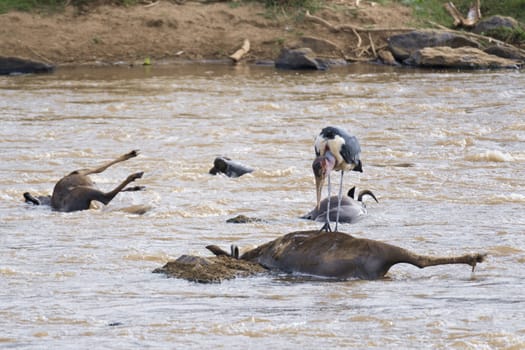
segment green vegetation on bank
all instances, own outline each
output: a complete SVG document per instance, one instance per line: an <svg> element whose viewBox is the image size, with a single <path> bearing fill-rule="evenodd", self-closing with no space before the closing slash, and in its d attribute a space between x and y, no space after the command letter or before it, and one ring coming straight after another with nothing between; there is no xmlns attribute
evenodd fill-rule
<svg viewBox="0 0 525 350"><path fill-rule="evenodd" d="M409 6L414 9L414 13L418 21L423 22L429 20L451 28L453 22L452 17L445 11L444 4L450 1L438 0L399 0L398 2ZM494 15L510 16L522 23L525 23L525 0L480 0L480 10L483 17L488 17ZM469 8L474 1L472 0L456 0L452 1L458 10L466 17Z"/></svg>
<svg viewBox="0 0 525 350"><path fill-rule="evenodd" d="M0 13L4 13L11 10L30 11L44 11L49 12L58 11L62 9L66 3L71 4L80 8L106 4L122 6L131 6L141 2L138 0L0 0ZM452 26L452 19L446 12L443 5L448 1L440 0L376 0L375 2L382 4L390 2L398 2L413 7L417 22L423 25L429 20L447 26ZM481 12L484 17L497 14L500 15L513 17L522 23L525 23L525 0L481 0ZM322 7L325 2L324 0L254 0L264 2L267 7L271 9L304 8L313 11ZM461 13L467 13L472 0L455 0L453 2ZM230 0L232 3L247 0Z"/></svg>

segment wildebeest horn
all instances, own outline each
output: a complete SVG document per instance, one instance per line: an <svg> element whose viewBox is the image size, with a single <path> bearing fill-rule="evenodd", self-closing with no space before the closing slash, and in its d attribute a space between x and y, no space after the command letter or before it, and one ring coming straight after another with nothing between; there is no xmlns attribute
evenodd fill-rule
<svg viewBox="0 0 525 350"><path fill-rule="evenodd" d="M355 186L351 188L347 193L348 197L352 198L353 200L355 197L355 191L356 187Z"/></svg>
<svg viewBox="0 0 525 350"><path fill-rule="evenodd" d="M236 259L239 259L239 249L237 245L232 244L230 248L231 249L231 253L230 256Z"/></svg>
<svg viewBox="0 0 525 350"><path fill-rule="evenodd" d="M370 196L378 203L378 201L374 194L369 190L364 190L360 192L359 191L358 200L362 202L362 200L365 195L369 195Z"/></svg>

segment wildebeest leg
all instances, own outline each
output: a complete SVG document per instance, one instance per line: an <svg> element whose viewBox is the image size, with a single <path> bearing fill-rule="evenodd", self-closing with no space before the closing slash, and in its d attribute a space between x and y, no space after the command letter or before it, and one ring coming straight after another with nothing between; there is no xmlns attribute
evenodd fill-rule
<svg viewBox="0 0 525 350"><path fill-rule="evenodd" d="M64 201L64 205L60 206L60 211L67 212L85 210L89 208L92 200L98 201L106 205L131 182L143 176L143 172L139 172L131 175L113 190L105 193L91 186L78 186L72 189L68 195L68 199Z"/></svg>
<svg viewBox="0 0 525 350"><path fill-rule="evenodd" d="M98 190L93 190L95 191L91 193L96 196L90 200L96 200L106 205L120 192L122 192L128 184L143 176L143 172L139 172L131 175L126 178L123 182L110 192L105 193ZM134 191L139 190L137 185L137 187L131 188L128 190Z"/></svg>
<svg viewBox="0 0 525 350"><path fill-rule="evenodd" d="M460 256L450 257L432 257L416 255L414 254L412 259L409 259L412 261L405 261L420 268L439 265L450 264L467 264L472 266L472 271L474 271L476 264L484 261L486 254L468 254Z"/></svg>
<svg viewBox="0 0 525 350"><path fill-rule="evenodd" d="M476 265L484 261L486 254L474 253L476 254L467 254L459 256L445 257L440 257L428 256L416 254L405 249L380 242L374 242L369 245L370 247L374 246L378 247L377 252L381 252L380 254L383 258L383 266L385 274L391 266L400 263L407 263L415 266L419 268L423 268L432 266L450 264L466 264L471 266L473 272Z"/></svg>
<svg viewBox="0 0 525 350"><path fill-rule="evenodd" d="M139 150L134 150L130 152L119 157L115 160L109 162L97 168L93 169L87 169L77 170L72 173L76 173L80 175L88 175L98 173L100 173L104 171L111 166L117 163L125 161L131 158L135 157L139 154Z"/></svg>
<svg viewBox="0 0 525 350"><path fill-rule="evenodd" d="M147 187L143 186L131 186L133 187L128 187L124 188L121 192L126 192L137 191L141 191L145 189Z"/></svg>

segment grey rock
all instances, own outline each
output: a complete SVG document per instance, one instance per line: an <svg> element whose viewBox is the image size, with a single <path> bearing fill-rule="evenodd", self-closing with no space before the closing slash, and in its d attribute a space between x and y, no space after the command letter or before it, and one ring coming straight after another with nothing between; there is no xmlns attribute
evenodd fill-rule
<svg viewBox="0 0 525 350"><path fill-rule="evenodd" d="M464 47L472 47L479 48L480 44L464 36L446 31L434 30L419 30L391 36L388 40L388 46L397 61L402 62L409 57L415 52L424 48L431 47L443 47L445 46L453 48Z"/></svg>

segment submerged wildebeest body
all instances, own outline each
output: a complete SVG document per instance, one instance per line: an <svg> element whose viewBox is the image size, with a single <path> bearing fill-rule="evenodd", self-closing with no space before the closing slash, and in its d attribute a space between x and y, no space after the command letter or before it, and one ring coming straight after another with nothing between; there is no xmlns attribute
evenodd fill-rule
<svg viewBox="0 0 525 350"><path fill-rule="evenodd" d="M231 160L230 158L224 157L216 157L214 161L214 165L209 171L210 174L215 175L220 173L224 174L229 177L235 178L254 171L254 169L243 165Z"/></svg>
<svg viewBox="0 0 525 350"><path fill-rule="evenodd" d="M367 210L363 200L366 195L371 196L377 203L378 201L374 194L371 191L367 190L360 191L356 199L354 199L355 193L355 187L352 187L348 192L348 197L342 197L339 212L339 223L355 223L367 214ZM301 217L301 218L315 221L326 222L327 216L326 211L328 207L328 203L330 203L329 221L336 221L337 216L338 196L332 196L329 201L327 197L319 203L319 207L315 207L308 213Z"/></svg>
<svg viewBox="0 0 525 350"><path fill-rule="evenodd" d="M141 186L125 187L130 183L142 177L143 171L129 175L121 184L111 191L107 192L103 192L96 187L88 175L103 172L109 167L117 163L125 161L138 155L138 150L134 150L126 154L97 168L77 170L72 172L58 181L55 185L52 196L41 196L35 197L27 192L23 194L26 202L38 205L50 205L55 211L69 212L89 209L92 201L97 201L107 205L119 192L128 191L138 191L145 188Z"/></svg>
<svg viewBox="0 0 525 350"><path fill-rule="evenodd" d="M452 257L436 257L419 255L402 248L375 240L357 238L341 232L300 231L287 234L242 254L239 259L255 262L271 270L276 270L288 273L296 273L344 280L352 278L371 280L383 277L394 264L407 263L421 268L438 265L449 264L467 264L473 267L484 260L485 254L469 254ZM213 245L206 247L216 255L233 255Z"/></svg>

